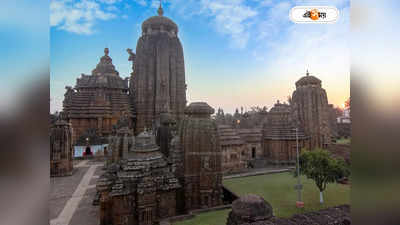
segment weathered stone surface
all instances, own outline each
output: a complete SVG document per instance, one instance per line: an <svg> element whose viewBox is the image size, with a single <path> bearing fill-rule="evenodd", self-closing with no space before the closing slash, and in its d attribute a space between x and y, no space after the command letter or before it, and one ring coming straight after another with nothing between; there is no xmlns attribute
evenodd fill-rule
<svg viewBox="0 0 400 225"><path fill-rule="evenodd" d="M172 117L170 113L161 113L160 116L160 127L157 129L156 142L160 147L161 152L167 157L171 156L170 155L170 149L171 141L173 137L173 132L175 132L176 128L176 122L174 118Z"/></svg>
<svg viewBox="0 0 400 225"><path fill-rule="evenodd" d="M135 107L136 115L136 132L142 132L146 127L156 129L160 124L160 113L170 111L173 117L178 121L183 118L186 104L186 90L184 60L183 48L177 35L178 31L177 25L173 21L161 14L152 17L143 22L142 27L142 35L137 42L135 64L131 79L130 88L132 102Z"/></svg>
<svg viewBox="0 0 400 225"><path fill-rule="evenodd" d="M63 176L72 175L73 165L73 159L74 155L72 145L72 129L70 124L60 118L59 120L55 121L50 130L50 176Z"/></svg>
<svg viewBox="0 0 400 225"><path fill-rule="evenodd" d="M248 150L245 142L239 135L236 129L228 125L219 125L218 128L219 142L221 147L222 157L222 163L223 173L227 173L239 171L247 168L247 164L249 159L249 155Z"/></svg>
<svg viewBox="0 0 400 225"><path fill-rule="evenodd" d="M190 210L217 206L222 204L222 177L221 152L217 130L217 126L215 121L211 120L210 115L215 111L207 103L201 102L190 104L185 111L188 117L183 120L180 127L180 139L182 151L184 154L184 189L185 209Z"/></svg>
<svg viewBox="0 0 400 225"><path fill-rule="evenodd" d="M301 128L298 128L297 137L296 136L296 127L293 122L290 112L291 112L291 107L287 104L283 104L278 102L274 106L274 107L270 109L267 122L264 125L264 132L263 136L264 140L264 149L265 157L272 163L281 163L294 164L296 159L296 146L297 148L296 137L299 141L299 150L304 147L309 148L309 137L306 136Z"/></svg>
<svg viewBox="0 0 400 225"><path fill-rule="evenodd" d="M238 225L246 223L250 223L260 221L264 221L270 219L273 215L273 211L271 205L267 202L261 197L253 194L249 194L241 197L232 203L232 210L229 214L227 225Z"/></svg>
<svg viewBox="0 0 400 225"><path fill-rule="evenodd" d="M232 205L232 209L227 220L227 225L351 225L350 210L349 205L344 205L321 210L316 212L310 212L293 216L287 219L274 217L272 213L273 210L270 204L260 197L255 195L246 195L234 201Z"/></svg>
<svg viewBox="0 0 400 225"><path fill-rule="evenodd" d="M68 122L71 123L74 131L73 138L74 144L89 129L96 129L99 136L107 136L111 134L112 128L119 118L125 114L132 120L132 116L131 107L129 103L128 90L128 80L121 78L112 63L112 59L108 56L109 51L106 47L104 56L102 56L99 63L93 71L91 75L83 75L78 79L74 88L70 87L66 87L66 91L63 106Z"/></svg>
<svg viewBox="0 0 400 225"><path fill-rule="evenodd" d="M111 164L108 168L106 173L101 176L97 183L97 189L100 194L100 224L106 225L151 225L164 218L171 217L176 215L176 192L181 186L172 171L171 165L168 164L167 160L161 152L155 142L155 137L151 132L144 131L136 137L134 147L129 149L118 162Z"/></svg>
<svg viewBox="0 0 400 225"><path fill-rule="evenodd" d="M307 136L310 136L311 149L318 148L316 147L322 148L326 147L331 141L331 133L329 123L329 109L326 91L321 86L321 80L320 80L314 76L310 76L307 71L307 75L301 78L296 83L296 89L292 95L292 116L298 127L302 128Z"/></svg>

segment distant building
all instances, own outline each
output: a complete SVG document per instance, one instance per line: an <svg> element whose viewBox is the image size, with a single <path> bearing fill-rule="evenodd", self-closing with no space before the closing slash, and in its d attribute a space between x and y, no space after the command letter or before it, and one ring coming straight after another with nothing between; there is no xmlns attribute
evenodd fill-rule
<svg viewBox="0 0 400 225"><path fill-rule="evenodd" d="M310 148L310 138L306 135L301 127L297 127L293 121L291 115L291 107L287 104L283 104L278 101L274 106L274 107L270 109L267 122L264 124L263 133L263 137L264 155L268 162L274 164L295 164L296 156L297 141L298 139L299 150L303 148Z"/></svg>
<svg viewBox="0 0 400 225"><path fill-rule="evenodd" d="M228 125L218 125L218 132L220 143L221 150L222 154L222 164L223 172L226 173L233 172L237 172L247 168L248 163L250 155L247 149L246 143L243 139L238 133L238 129L233 128Z"/></svg>
<svg viewBox="0 0 400 225"><path fill-rule="evenodd" d="M310 144L311 149L318 148L326 148L331 142L331 132L329 124L329 111L328 100L326 91L322 87L321 80L314 76L311 76L307 70L306 77L305 75L296 82L296 90L293 92L291 100L292 102L291 106L293 119L296 124L296 126L303 129L306 135L310 137Z"/></svg>

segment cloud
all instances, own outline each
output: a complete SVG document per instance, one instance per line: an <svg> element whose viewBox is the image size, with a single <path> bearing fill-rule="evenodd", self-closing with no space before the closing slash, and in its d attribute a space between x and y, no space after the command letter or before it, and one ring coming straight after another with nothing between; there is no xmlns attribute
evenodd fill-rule
<svg viewBox="0 0 400 225"><path fill-rule="evenodd" d="M245 5L245 1L239 0L201 0L201 6L204 13L213 18L213 22L215 23L215 27L217 31L223 34L229 35L232 40L231 44L235 47L241 48L245 48L250 37L250 33L248 29L250 25L250 19L255 17L258 13L258 12L249 7Z"/></svg>
<svg viewBox="0 0 400 225"><path fill-rule="evenodd" d="M50 26L58 29L67 31L72 33L81 34L92 34L94 31L94 26L98 20L106 21L117 17L115 14L103 9L100 4L92 0L81 0L77 1L67 0L52 0L50 3ZM108 2L107 4L118 2L114 0L103 0L104 2Z"/></svg>
<svg viewBox="0 0 400 225"><path fill-rule="evenodd" d="M99 0L99 2L107 4L113 4L123 1L121 0Z"/></svg>
<svg viewBox="0 0 400 225"><path fill-rule="evenodd" d="M147 4L146 0L133 0L134 2L142 6L147 6Z"/></svg>

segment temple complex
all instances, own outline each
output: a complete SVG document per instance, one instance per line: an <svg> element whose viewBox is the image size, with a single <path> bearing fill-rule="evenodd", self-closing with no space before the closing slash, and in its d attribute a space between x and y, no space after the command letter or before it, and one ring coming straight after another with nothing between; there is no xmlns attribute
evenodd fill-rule
<svg viewBox="0 0 400 225"><path fill-rule="evenodd" d="M70 124L63 120L64 119L59 118L58 120L55 120L50 129L50 176L65 176L72 175L73 169L73 159L74 153L73 155L72 140L72 129Z"/></svg>
<svg viewBox="0 0 400 225"><path fill-rule="evenodd" d="M304 129L305 134L310 137L310 149L318 148L326 148L331 142L331 133L329 123L329 109L326 91L321 87L321 80L314 76L311 76L307 70L306 77L305 75L296 82L296 89L292 95L292 115L297 127Z"/></svg>
<svg viewBox="0 0 400 225"><path fill-rule="evenodd" d="M178 27L172 20L167 17L163 16L163 10L160 4L157 16L150 17L142 23L142 35L137 42L136 51L136 56L132 51L128 49L129 54L131 55L130 60L134 61L133 69L130 86L131 101L134 106L136 114L136 123L135 132L143 131L146 127L156 129L160 124L160 114L168 112L179 122L183 117L186 104L186 89L184 59L183 49L180 41L178 37Z"/></svg>
<svg viewBox="0 0 400 225"><path fill-rule="evenodd" d="M67 117L68 122L72 125L74 131L72 139L74 144L89 129L94 129L97 136L106 136L111 135L112 127L124 113L128 117L132 117L131 108L128 95L128 80L120 78L118 71L116 71L111 59L108 48L105 48L104 53L95 69L93 70L91 75L82 74L80 78L77 78L77 82L74 88L70 87L66 87L66 91L63 105L63 110Z"/></svg>

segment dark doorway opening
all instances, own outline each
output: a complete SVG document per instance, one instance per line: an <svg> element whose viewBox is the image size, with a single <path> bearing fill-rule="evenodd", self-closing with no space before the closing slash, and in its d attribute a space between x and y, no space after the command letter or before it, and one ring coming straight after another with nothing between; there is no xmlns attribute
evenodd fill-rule
<svg viewBox="0 0 400 225"><path fill-rule="evenodd" d="M256 148L254 147L252 147L252 157L253 159L256 158Z"/></svg>
<svg viewBox="0 0 400 225"><path fill-rule="evenodd" d="M89 146L87 148L86 146L85 155L92 155L91 149Z"/></svg>

